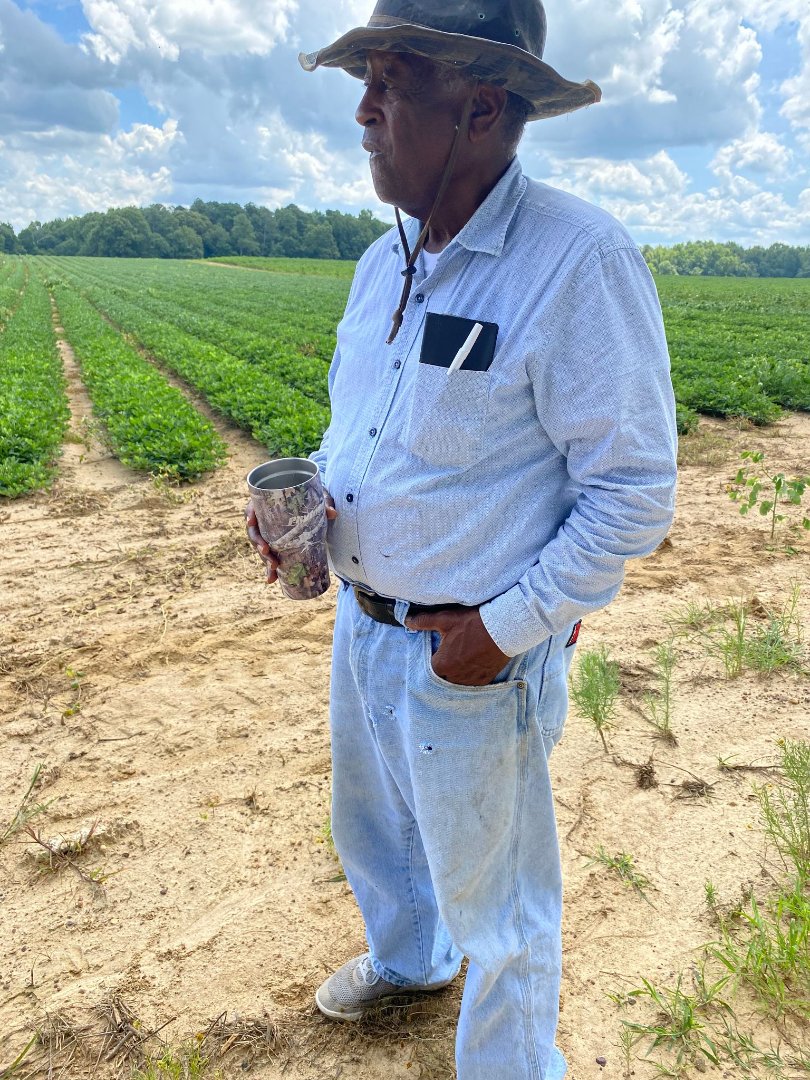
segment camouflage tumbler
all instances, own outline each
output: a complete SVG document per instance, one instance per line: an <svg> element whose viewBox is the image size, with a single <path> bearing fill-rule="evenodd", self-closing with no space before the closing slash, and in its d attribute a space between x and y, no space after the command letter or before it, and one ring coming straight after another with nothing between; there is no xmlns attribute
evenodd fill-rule
<svg viewBox="0 0 810 1080"><path fill-rule="evenodd" d="M317 465L305 458L283 458L260 464L247 475L247 483L262 536L279 559L278 576L283 593L291 599L304 600L314 598L324 593L330 586L326 544L327 524L325 498Z"/></svg>

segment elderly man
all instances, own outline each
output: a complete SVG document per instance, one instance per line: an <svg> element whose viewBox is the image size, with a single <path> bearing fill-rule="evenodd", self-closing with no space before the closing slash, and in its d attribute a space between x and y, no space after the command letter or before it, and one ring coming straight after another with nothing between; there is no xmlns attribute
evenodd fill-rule
<svg viewBox="0 0 810 1080"><path fill-rule="evenodd" d="M397 207L398 229L373 244L357 266L330 373L332 422L315 457L331 495L329 557L339 578L331 692L334 840L366 925L369 952L348 962L316 991L317 1006L327 1016L351 1021L396 996L447 986L469 958L456 1042L459 1080L558 1080L567 1068L555 1045L561 960L561 876L548 759L563 729L567 706L567 674L582 617L608 603L619 590L626 558L651 552L666 534L673 511L676 438L667 352L656 291L635 243L609 215L563 192L526 179L514 154L526 121L561 114L600 99L594 83L569 83L542 61L546 18L539 0L380 0L369 23L301 61L304 67L338 66L365 80L357 115L379 199ZM249 534L275 580L275 562L249 509Z"/></svg>

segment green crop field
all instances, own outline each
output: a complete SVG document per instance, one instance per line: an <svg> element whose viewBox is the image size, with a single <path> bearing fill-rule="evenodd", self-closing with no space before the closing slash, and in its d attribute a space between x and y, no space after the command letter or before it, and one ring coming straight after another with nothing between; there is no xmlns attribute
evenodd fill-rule
<svg viewBox="0 0 810 1080"><path fill-rule="evenodd" d="M327 376L339 320L348 295L354 264L321 260L241 258L216 263L36 256L23 259L0 256L0 403L0 495L13 496L45 485L52 475L68 416L51 315L52 299L111 448L130 467L179 479L193 479L221 463L225 448L211 427L166 376L174 374L204 397L212 408L265 444L271 456L306 454L316 447L329 419ZM661 277L657 280L667 331L682 433L695 426L699 413L771 423L784 408L810 410L810 280Z"/></svg>

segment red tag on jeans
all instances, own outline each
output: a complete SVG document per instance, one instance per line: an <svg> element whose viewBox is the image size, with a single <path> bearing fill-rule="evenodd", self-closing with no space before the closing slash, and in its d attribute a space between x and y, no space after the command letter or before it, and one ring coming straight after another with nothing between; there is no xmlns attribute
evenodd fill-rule
<svg viewBox="0 0 810 1080"><path fill-rule="evenodd" d="M566 648L570 647L576 644L577 642L582 624L581 620L576 623L566 644Z"/></svg>

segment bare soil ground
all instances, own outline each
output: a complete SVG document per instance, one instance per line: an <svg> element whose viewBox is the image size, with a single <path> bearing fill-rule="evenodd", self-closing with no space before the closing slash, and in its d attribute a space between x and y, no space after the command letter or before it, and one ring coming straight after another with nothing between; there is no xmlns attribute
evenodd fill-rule
<svg viewBox="0 0 810 1080"><path fill-rule="evenodd" d="M217 1025L224 1057L205 1045L222 1074L306 1080L453 1077L453 1029L461 987L357 1029L331 1024L313 1013L312 990L331 970L364 948L362 922L323 833L329 814L330 769L327 706L333 595L299 604L266 587L243 534L244 475L266 452L220 422L232 452L229 465L205 482L177 492L128 472L79 427L90 409L67 356L75 425L54 491L0 506L0 836L20 804L37 763L44 765L35 798L50 805L32 824L44 840L94 826L84 851L73 859L36 859L34 838L21 830L0 847L0 1075L38 1030L49 1036L16 1074L106 1078L130 1073L119 1064L149 1031L176 1047ZM606 644L621 663L624 697L607 756L590 726L574 714L552 762L566 880L565 970L559 1039L574 1079L628 1076L617 1049L619 1013L606 994L637 986L641 977L666 981L693 962L695 949L714 935L703 902L704 881L712 878L724 903L763 883L763 844L749 772L720 772L719 757L745 764L778 761L777 739L809 737L810 687L802 674L728 677L700 643L679 638L673 725L678 746L663 745L638 710L654 682L651 648L670 633L668 618L688 601L750 599L753 618L785 601L794 580L805 584L801 612L810 621L810 535L781 534L798 553L770 550L766 524L759 516L742 519L724 491L743 449L764 449L774 470L808 472L810 416L792 416L767 431L709 422L685 446L677 519L668 541L651 558L630 565L621 596L584 626L579 650ZM646 900L591 858L601 844L609 854L628 853L652 883ZM651 761L656 786L641 788L634 767ZM703 796L682 787L691 778L706 781ZM634 1062L634 1076L654 1075L648 1064ZM77 1049L72 1036L84 1027L84 1045Z"/></svg>

